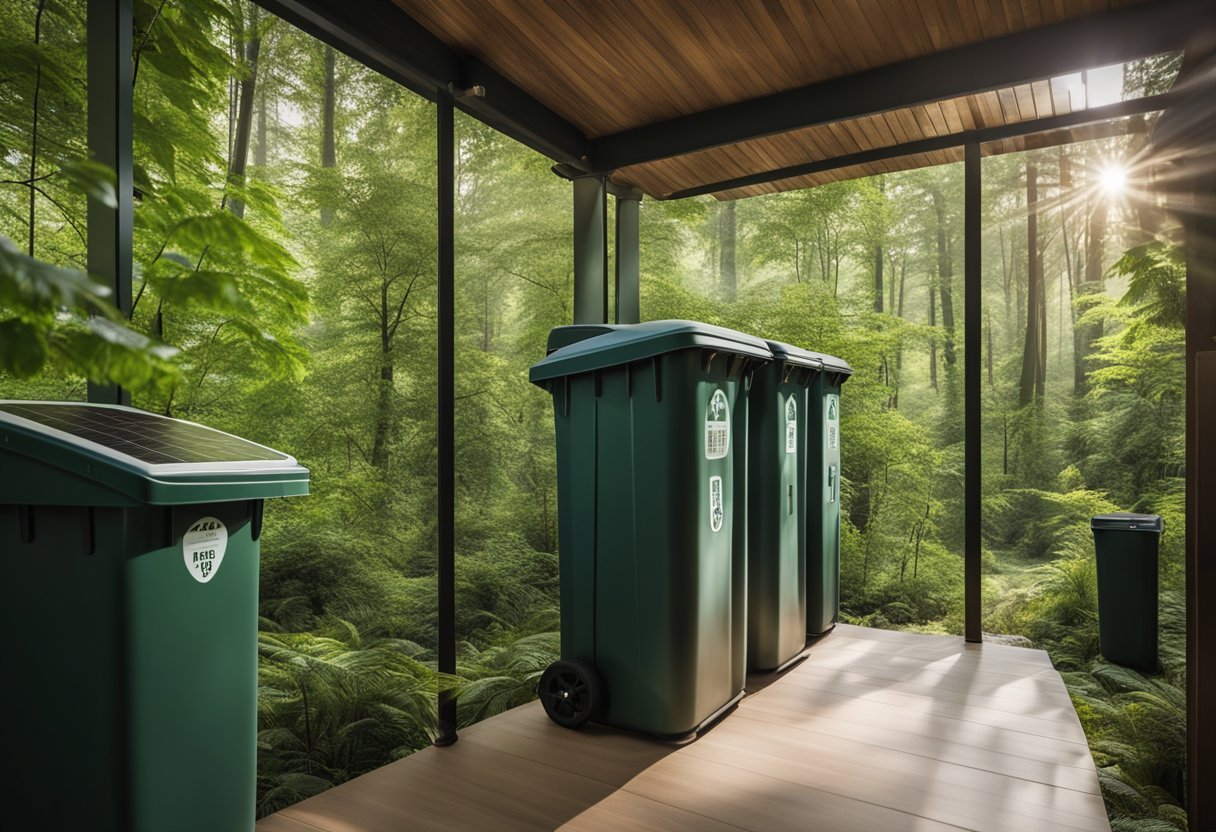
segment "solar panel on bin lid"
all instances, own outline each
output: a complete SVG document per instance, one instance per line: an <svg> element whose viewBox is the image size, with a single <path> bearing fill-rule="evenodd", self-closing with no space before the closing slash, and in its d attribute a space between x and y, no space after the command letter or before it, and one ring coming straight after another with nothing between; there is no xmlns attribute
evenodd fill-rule
<svg viewBox="0 0 1216 832"><path fill-rule="evenodd" d="M32 402L2 402L0 410L152 465L190 463L231 462L266 460L289 460L288 456L240 438L203 426L137 410L66 403Z"/></svg>

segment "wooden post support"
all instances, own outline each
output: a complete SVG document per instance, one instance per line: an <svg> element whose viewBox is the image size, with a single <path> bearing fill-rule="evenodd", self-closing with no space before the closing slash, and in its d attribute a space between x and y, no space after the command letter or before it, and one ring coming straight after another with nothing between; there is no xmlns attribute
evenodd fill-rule
<svg viewBox="0 0 1216 832"><path fill-rule="evenodd" d="M87 47L87 144L91 158L113 169L116 174L116 206L112 207L90 196L87 202L87 270L111 288L115 305L123 315L129 317L132 310L133 177L132 117L133 107L132 56L133 21L131 0L91 0L87 5L86 31ZM130 404L130 392L117 387L89 382L88 401L115 404Z"/></svg>

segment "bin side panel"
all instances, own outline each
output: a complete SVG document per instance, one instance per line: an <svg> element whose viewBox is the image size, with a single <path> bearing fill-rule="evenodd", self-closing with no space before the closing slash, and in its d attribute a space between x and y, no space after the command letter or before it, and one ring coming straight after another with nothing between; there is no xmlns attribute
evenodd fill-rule
<svg viewBox="0 0 1216 832"><path fill-rule="evenodd" d="M695 603L696 614L681 617L689 629L681 635L693 645L695 690L690 693L694 704L690 728L701 722L728 702L736 693L733 613L738 605L734 593L733 522L736 515L735 458L739 450L735 441L724 458L708 459L705 451L704 422L707 408L717 390L723 391L728 399L732 422L745 417L746 411L740 407L741 382L738 376L727 378L725 357L719 355L707 372L702 371L692 399L681 408L691 425L692 442L684 445L689 451L688 470L695 478L679 495L695 505L696 519L688 544L680 548L681 562L673 562L674 578L688 574L690 593L683 596L690 603ZM721 480L723 511L722 528L713 531L711 490L714 477ZM701 369L701 356L693 352L680 355L685 376L694 377Z"/></svg>
<svg viewBox="0 0 1216 832"><path fill-rule="evenodd" d="M736 439L732 454L734 465L732 480L734 510L732 520L732 631L731 638L732 668L731 689L737 694L745 689L748 662L749 586L750 505L752 498L749 481L751 396L745 382L741 381L735 402L733 426Z"/></svg>
<svg viewBox="0 0 1216 832"><path fill-rule="evenodd" d="M1158 668L1158 555L1159 535L1153 532L1094 529L1097 565L1100 650L1107 660L1148 673L1155 673Z"/></svg>
<svg viewBox="0 0 1216 832"><path fill-rule="evenodd" d="M6 798L5 814L14 829L40 829L58 826L52 817L67 819L78 828L107 832L128 828L123 797L126 765L121 679L123 662L121 621L124 526L122 509L93 509L94 554L85 554L83 529L90 512L80 507L40 507L33 509L33 541L22 542L18 507L0 504L0 549L4 572L5 601L0 607L0 621L9 638L9 667L38 671L9 673L0 687L0 702L9 719L3 769Z"/></svg>
<svg viewBox="0 0 1216 832"><path fill-rule="evenodd" d="M255 815L257 696L258 543L251 539L250 504L226 502L174 508L173 544L165 548L163 535L136 548L125 567L125 585L129 601L127 614L134 829L195 831L251 828ZM208 516L221 520L229 535L223 558L207 584L195 580L185 562L181 537L193 523ZM163 509L131 509L133 528L151 528L154 517L165 513Z"/></svg>
<svg viewBox="0 0 1216 832"><path fill-rule="evenodd" d="M597 413L592 377L585 375L554 382L555 428L558 451L559 590L561 615L561 654L564 659L595 663L595 556L596 494L595 490Z"/></svg>
<svg viewBox="0 0 1216 832"><path fill-rule="evenodd" d="M807 632L811 635L819 635L831 629L838 620L840 568L840 477L839 386L830 383L826 374L822 374L814 381L808 409L810 420L808 443L810 449L808 472L808 530L809 544L807 552ZM829 420L829 410L835 408L834 419ZM835 429L835 436L830 436L830 429Z"/></svg>
<svg viewBox="0 0 1216 832"><path fill-rule="evenodd" d="M751 525L748 554L748 656L751 669L770 670L793 658L804 647L806 635L805 538L805 471L806 389L802 385L781 381L782 365L772 364L759 371L749 398L752 424L752 456L749 467ZM787 436L787 428L794 431L793 437ZM787 445L792 438L793 452ZM786 411L791 406L793 418Z"/></svg>
<svg viewBox="0 0 1216 832"><path fill-rule="evenodd" d="M595 483L599 512L595 533L595 664L606 682L608 705L605 716L615 724L637 724L658 706L651 683L655 670L642 656L642 617L654 612L641 607L639 596L643 583L663 580L665 576L650 573L655 540L639 541L636 527L638 511L652 502L651 483L635 477L635 466L645 463L635 444L634 402L645 397L649 391L632 386L626 366L601 371L601 396L595 400L598 430L595 442L597 461ZM654 638L649 627L646 638ZM641 418L643 430L648 420Z"/></svg>

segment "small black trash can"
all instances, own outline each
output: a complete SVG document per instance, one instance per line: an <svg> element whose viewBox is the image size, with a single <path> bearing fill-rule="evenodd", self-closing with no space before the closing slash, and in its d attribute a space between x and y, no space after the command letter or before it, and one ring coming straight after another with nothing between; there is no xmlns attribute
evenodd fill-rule
<svg viewBox="0 0 1216 832"><path fill-rule="evenodd" d="M1158 671L1158 546L1164 520L1158 515L1115 513L1092 517L1091 526L1095 540L1098 588L1100 651L1106 660L1147 673Z"/></svg>

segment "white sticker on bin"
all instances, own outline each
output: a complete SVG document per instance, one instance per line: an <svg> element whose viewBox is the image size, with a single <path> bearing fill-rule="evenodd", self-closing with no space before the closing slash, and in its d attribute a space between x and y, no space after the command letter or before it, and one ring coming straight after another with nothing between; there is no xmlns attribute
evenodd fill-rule
<svg viewBox="0 0 1216 832"><path fill-rule="evenodd" d="M227 528L218 518L207 516L192 523L183 537L182 545L185 564L191 576L200 583L208 583L215 575L223 560L228 540Z"/></svg>
<svg viewBox="0 0 1216 832"><path fill-rule="evenodd" d="M785 448L787 454L793 454L797 452L797 406L795 396L790 396L786 404L785 414L786 418Z"/></svg>
<svg viewBox="0 0 1216 832"><path fill-rule="evenodd" d="M710 460L723 458L728 455L730 438L730 423L729 406L726 394L720 389L716 389L706 406L705 423L705 457Z"/></svg>
<svg viewBox="0 0 1216 832"><path fill-rule="evenodd" d="M834 450L838 447L839 397L835 394L829 394L825 400L827 435L827 444L829 450Z"/></svg>
<svg viewBox="0 0 1216 832"><path fill-rule="evenodd" d="M722 528L724 516L722 488L722 477L713 475L709 480L710 516L710 523L712 532L719 532Z"/></svg>

